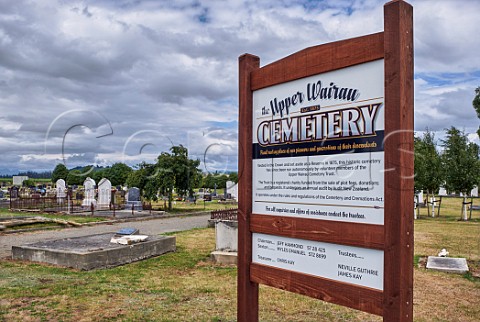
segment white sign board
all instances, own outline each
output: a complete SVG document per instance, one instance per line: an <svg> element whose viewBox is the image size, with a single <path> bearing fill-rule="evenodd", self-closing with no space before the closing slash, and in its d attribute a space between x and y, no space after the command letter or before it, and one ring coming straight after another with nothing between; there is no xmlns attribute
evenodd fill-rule
<svg viewBox="0 0 480 322"><path fill-rule="evenodd" d="M384 258L383 251L358 247L345 246L341 245L262 234L254 233L252 238L252 242L254 246L252 250L252 262L261 264L278 268L290 270L342 282L383 290L383 268Z"/></svg>
<svg viewBox="0 0 480 322"><path fill-rule="evenodd" d="M384 221L384 154L383 150L384 128L384 60L370 62L253 91L253 176L252 180L253 214L286 216L383 225Z"/></svg>

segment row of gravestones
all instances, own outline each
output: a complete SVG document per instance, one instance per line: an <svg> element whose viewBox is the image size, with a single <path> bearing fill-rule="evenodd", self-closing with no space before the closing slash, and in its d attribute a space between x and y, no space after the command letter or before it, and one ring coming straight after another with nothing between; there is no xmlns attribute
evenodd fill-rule
<svg viewBox="0 0 480 322"><path fill-rule="evenodd" d="M101 179L98 185L98 203L95 197L95 181L88 177L84 182L83 187L84 185L85 194L84 198L82 202L82 206L89 207L93 204L94 207L99 208L108 208L111 202L111 196L112 186L110 181L105 178ZM133 187L128 190L127 197L127 201L126 208L141 209L140 193L139 188ZM63 179L59 179L56 183L56 194L57 198L61 199L66 197L66 184Z"/></svg>

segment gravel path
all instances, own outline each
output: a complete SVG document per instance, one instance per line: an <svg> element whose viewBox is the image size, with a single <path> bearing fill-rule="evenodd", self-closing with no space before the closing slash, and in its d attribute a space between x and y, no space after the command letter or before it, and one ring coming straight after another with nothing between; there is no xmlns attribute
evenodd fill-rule
<svg viewBox="0 0 480 322"><path fill-rule="evenodd" d="M199 215L201 216L176 217L153 219L144 221L126 222L107 224L102 224L77 228L68 228L56 230L40 231L24 233L0 235L0 258L11 257L11 247L14 245L20 245L42 241L52 240L65 238L78 237L89 235L113 232L117 232L120 228L131 227L138 228L141 234L150 235L157 235L162 233L187 230L195 228L207 227L208 220L211 215Z"/></svg>

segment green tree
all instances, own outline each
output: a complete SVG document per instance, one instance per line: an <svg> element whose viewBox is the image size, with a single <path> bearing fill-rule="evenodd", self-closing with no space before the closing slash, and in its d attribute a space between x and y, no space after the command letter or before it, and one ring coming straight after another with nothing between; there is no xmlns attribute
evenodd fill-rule
<svg viewBox="0 0 480 322"><path fill-rule="evenodd" d="M213 175L210 173L209 173L205 176L203 176L202 181L202 182L201 186L205 188L209 188L213 189L215 181Z"/></svg>
<svg viewBox="0 0 480 322"><path fill-rule="evenodd" d="M477 87L475 90L475 96L472 103L473 106L476 111L477 115L477 116L480 120L480 87ZM480 125L479 128L477 131L478 136L480 137Z"/></svg>
<svg viewBox="0 0 480 322"><path fill-rule="evenodd" d="M99 169L97 170L96 170L91 173L90 172L90 177L98 184L102 178L107 178L108 169Z"/></svg>
<svg viewBox="0 0 480 322"><path fill-rule="evenodd" d="M140 189L143 198L147 200L157 200L158 186L159 185L157 181L158 179L155 175L155 165L144 162L138 165L138 169L134 171L130 171L125 183L129 187L136 187Z"/></svg>
<svg viewBox="0 0 480 322"><path fill-rule="evenodd" d="M193 188L198 186L200 178L200 171L198 167L201 161L197 160L192 160L188 158L188 149L181 145L177 146L172 146L170 149L170 153L164 152L157 158L155 180L151 184L157 186L160 193L168 198L168 207L171 211L172 207L173 189L180 196L193 195Z"/></svg>
<svg viewBox="0 0 480 322"><path fill-rule="evenodd" d="M435 137L434 139L434 134L427 129L422 138L414 137L415 161L414 167L415 173L415 191L425 190L427 194L427 201L431 193L434 197L445 180L442 162L439 152L437 151Z"/></svg>
<svg viewBox="0 0 480 322"><path fill-rule="evenodd" d="M444 151L442 157L445 173L446 188L451 191L460 192L464 195L464 204L462 208L462 219L467 221L467 214L465 202L467 196L475 186L479 184L480 180L480 171L479 146L472 142L469 142L466 134L453 127L446 132L446 140L443 141Z"/></svg>
<svg viewBox="0 0 480 322"><path fill-rule="evenodd" d="M111 182L113 186L121 185L125 185L127 179L129 175L133 170L127 165L123 163L116 163L112 165L112 167L107 170L105 174L106 176Z"/></svg>
<svg viewBox="0 0 480 322"><path fill-rule="evenodd" d="M87 178L81 173L83 172L77 169L76 170L72 170L68 173L66 181L68 185L82 185L85 179Z"/></svg>
<svg viewBox="0 0 480 322"><path fill-rule="evenodd" d="M35 187L36 183L35 180L31 179L27 179L22 182L22 186L27 187Z"/></svg>
<svg viewBox="0 0 480 322"><path fill-rule="evenodd" d="M69 172L65 165L63 164L57 164L52 173L51 179L54 184L57 180L62 179L66 180Z"/></svg>
<svg viewBox="0 0 480 322"><path fill-rule="evenodd" d="M238 183L238 172L231 172L228 176L228 180L231 181L236 182L234 183Z"/></svg>

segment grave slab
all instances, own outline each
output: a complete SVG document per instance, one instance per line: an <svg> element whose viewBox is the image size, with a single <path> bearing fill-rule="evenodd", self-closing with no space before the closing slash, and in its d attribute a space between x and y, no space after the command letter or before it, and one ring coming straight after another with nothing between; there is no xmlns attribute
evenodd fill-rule
<svg viewBox="0 0 480 322"><path fill-rule="evenodd" d="M74 268L80 270L89 270L101 268L107 268L121 265L160 255L168 252L172 252L176 250L176 238L173 236L150 236L146 241L130 245L122 245L109 242L115 233L110 233L40 242L19 246L12 246L12 258L15 259L46 263Z"/></svg>
<svg viewBox="0 0 480 322"><path fill-rule="evenodd" d="M439 271L451 273L464 274L468 272L469 270L466 259L464 258L455 258L445 257L429 256L427 262L426 268Z"/></svg>
<svg viewBox="0 0 480 322"><path fill-rule="evenodd" d="M211 258L215 263L227 265L237 265L238 263L238 256L237 252L236 252L215 251L210 254Z"/></svg>

